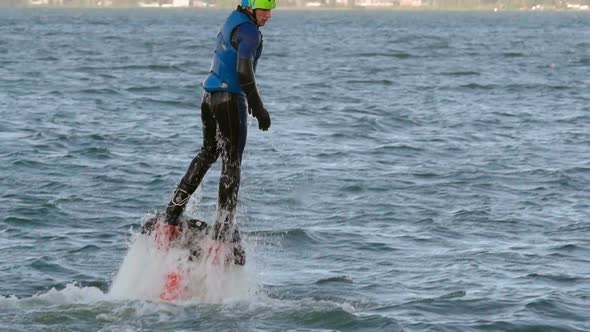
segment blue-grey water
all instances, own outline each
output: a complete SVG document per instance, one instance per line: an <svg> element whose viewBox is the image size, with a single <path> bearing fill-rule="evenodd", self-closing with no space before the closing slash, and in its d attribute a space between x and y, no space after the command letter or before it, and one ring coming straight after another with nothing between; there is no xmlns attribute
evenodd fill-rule
<svg viewBox="0 0 590 332"><path fill-rule="evenodd" d="M261 132L251 118L243 164L238 221L243 231L248 252L248 263L242 271L232 271L220 289L201 289L211 295L173 304L143 298L133 286L153 277L143 269L150 260L136 233L147 216L162 208L201 143L200 82L208 72L215 34L228 11L56 10L0 10L0 331L333 331L590 331L590 15L586 13L454 13L347 11L276 11L264 30L265 48L258 69L258 83L273 122L269 132ZM220 169L218 164L209 172L187 213L212 221Z"/></svg>

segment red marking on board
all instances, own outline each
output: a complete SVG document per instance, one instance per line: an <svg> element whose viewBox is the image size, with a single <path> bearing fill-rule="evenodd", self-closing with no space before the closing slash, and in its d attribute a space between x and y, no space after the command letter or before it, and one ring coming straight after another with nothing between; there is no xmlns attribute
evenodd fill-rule
<svg viewBox="0 0 590 332"><path fill-rule="evenodd" d="M182 293L181 285L182 279L181 274L172 272L167 274L166 278L166 282L163 287L162 291L160 295L160 299L164 301L172 301L177 300L181 297Z"/></svg>
<svg viewBox="0 0 590 332"><path fill-rule="evenodd" d="M179 227L175 225L166 224L158 223L155 230L155 239L158 249L168 249L171 245L171 243L179 237L180 233Z"/></svg>
<svg viewBox="0 0 590 332"><path fill-rule="evenodd" d="M212 244L208 251L208 255L211 256L213 256L212 260L212 264L217 266L218 265L220 264L220 259L221 243L217 242L213 244Z"/></svg>

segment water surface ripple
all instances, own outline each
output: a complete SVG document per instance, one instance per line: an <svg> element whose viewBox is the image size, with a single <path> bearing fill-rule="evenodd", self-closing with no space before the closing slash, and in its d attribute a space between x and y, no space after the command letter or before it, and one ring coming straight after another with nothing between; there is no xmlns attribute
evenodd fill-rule
<svg viewBox="0 0 590 332"><path fill-rule="evenodd" d="M215 34L227 11L63 10L1 10L0 15L0 278L0 331L238 330L373 331L589 331L590 303L590 15L574 13L459 13L332 11L311 12L277 11L264 31L265 48L257 79L274 124L269 133L261 133L252 119L244 160L238 217L249 251L248 273L255 291L235 302L170 304L134 299L109 289L128 251L130 236L149 214L162 207L202 141L198 104L201 93L199 85L209 67ZM189 212L210 221L214 212L219 168L216 164L198 192Z"/></svg>

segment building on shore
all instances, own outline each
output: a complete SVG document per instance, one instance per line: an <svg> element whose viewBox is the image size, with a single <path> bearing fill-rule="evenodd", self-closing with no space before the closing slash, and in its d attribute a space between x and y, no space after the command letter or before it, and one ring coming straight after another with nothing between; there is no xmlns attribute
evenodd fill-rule
<svg viewBox="0 0 590 332"><path fill-rule="evenodd" d="M30 0L29 3L30 5L37 6L46 6L55 5L60 6L64 5L64 0Z"/></svg>
<svg viewBox="0 0 590 332"><path fill-rule="evenodd" d="M207 7L213 7L214 5L206 1L198 0L141 0L138 2L138 6L146 8L169 8L192 7L198 7L202 8Z"/></svg>
<svg viewBox="0 0 590 332"><path fill-rule="evenodd" d="M28 0L28 4L32 6L55 6L78 7L109 7L113 6L113 1L117 0Z"/></svg>

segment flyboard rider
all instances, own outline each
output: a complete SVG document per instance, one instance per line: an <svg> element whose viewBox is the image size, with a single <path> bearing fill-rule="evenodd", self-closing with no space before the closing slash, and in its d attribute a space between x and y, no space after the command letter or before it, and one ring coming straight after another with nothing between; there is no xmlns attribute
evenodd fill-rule
<svg viewBox="0 0 590 332"><path fill-rule="evenodd" d="M227 17L218 34L212 64L208 75L203 83L204 92L201 102L201 116L203 135L203 142L200 150L192 161L174 192L164 214L159 214L144 225L144 232L151 232L158 223L161 231L171 240L178 236L187 223L181 216L191 196L197 189L206 173L215 161L221 156L222 168L219 186L216 218L213 225L208 227L203 221L188 220L188 229L204 231L217 241L234 244L233 257L227 258L240 265L245 264L245 254L234 219L239 191L242 156L245 147L247 132L247 118L248 112L257 119L260 130L267 131L271 124L270 116L264 105L256 84L255 75L257 64L263 50L263 38L259 28L265 25L271 17L271 10L276 7L276 0L242 0L240 5Z"/></svg>

